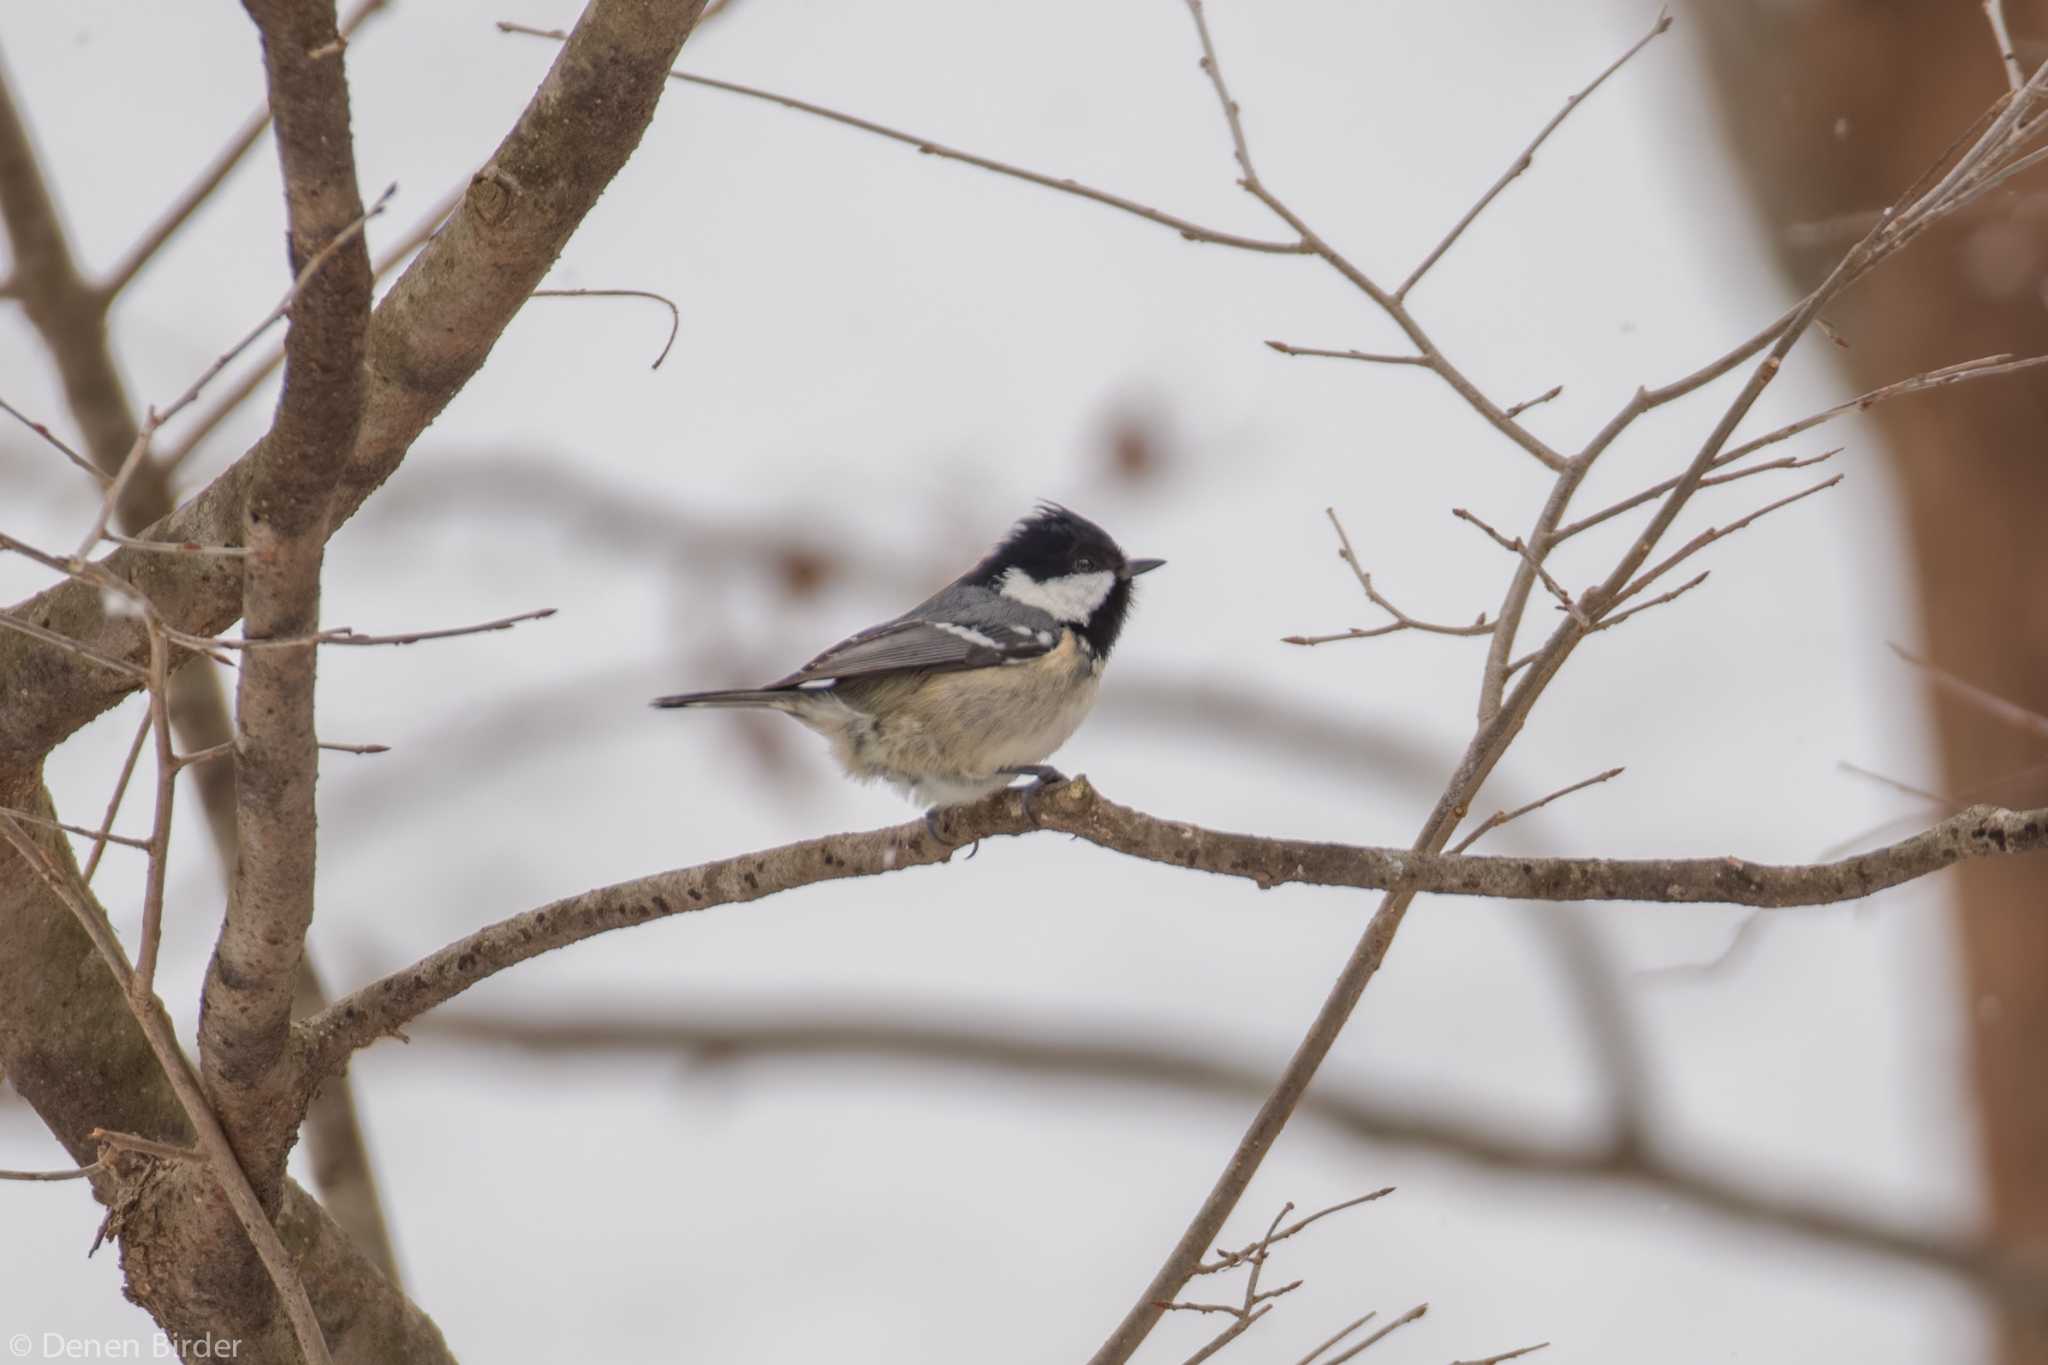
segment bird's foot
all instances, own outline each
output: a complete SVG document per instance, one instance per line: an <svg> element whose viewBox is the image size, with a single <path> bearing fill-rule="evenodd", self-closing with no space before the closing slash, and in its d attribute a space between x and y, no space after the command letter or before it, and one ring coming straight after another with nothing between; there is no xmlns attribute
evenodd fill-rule
<svg viewBox="0 0 2048 1365"><path fill-rule="evenodd" d="M942 847L956 850L962 845L949 839L945 834L941 807L933 807L926 810L923 817L926 830L933 840ZM978 837L970 847L967 857L970 859L978 853L981 841Z"/></svg>
<svg viewBox="0 0 2048 1365"><path fill-rule="evenodd" d="M1069 780L1065 774L1050 765L1037 764L1000 768L997 772L1010 776L1028 776L1035 780L1021 789L1020 797L1023 814L1034 825L1039 824L1034 808L1035 798L1046 788L1063 784Z"/></svg>

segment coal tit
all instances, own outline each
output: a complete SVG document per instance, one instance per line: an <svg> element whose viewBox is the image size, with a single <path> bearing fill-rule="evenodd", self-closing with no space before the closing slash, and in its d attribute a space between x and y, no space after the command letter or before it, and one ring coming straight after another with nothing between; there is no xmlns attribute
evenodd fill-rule
<svg viewBox="0 0 2048 1365"><path fill-rule="evenodd" d="M787 676L760 688L686 693L654 699L654 707L751 707L782 711L827 738L844 771L857 780L885 780L927 808L927 824L937 838L936 810L986 797L1021 775L1036 779L1031 790L1064 778L1043 762L1075 732L1095 700L1101 674L1130 609L1135 578L1162 565L1162 559L1128 559L1111 537L1094 523L1056 504L1043 504L972 569L909 612L843 640Z"/></svg>

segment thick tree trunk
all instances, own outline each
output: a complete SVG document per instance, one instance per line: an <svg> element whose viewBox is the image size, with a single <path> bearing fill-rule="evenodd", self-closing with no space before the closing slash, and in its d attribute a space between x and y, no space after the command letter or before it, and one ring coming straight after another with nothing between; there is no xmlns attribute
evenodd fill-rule
<svg viewBox="0 0 2048 1365"><path fill-rule="evenodd" d="M1782 260L1801 288L1811 286L1875 211L1912 184L2006 87L1996 47L1980 5L1959 0L1819 0L1799 6L1753 0L1700 0L1689 15L1702 28L1727 130ZM1875 410L1905 502L1926 645L1937 665L2048 716L2048 380L2025 376ZM2048 863L2033 859L1976 863L1952 880L1965 976L1989 1234L2012 1249L2048 1253ZM1838 357L1858 390L1961 359L2001 352L2048 354L2048 212L2037 173L1945 226L1859 287L1832 319L1850 345ZM2048 745L1937 688L1931 691L1950 795L2029 806L2048 799ZM2010 0L2007 9L2027 69L2047 56L2048 4ZM1999 1324L2007 1365L2048 1363L2048 1324L2010 1319Z"/></svg>

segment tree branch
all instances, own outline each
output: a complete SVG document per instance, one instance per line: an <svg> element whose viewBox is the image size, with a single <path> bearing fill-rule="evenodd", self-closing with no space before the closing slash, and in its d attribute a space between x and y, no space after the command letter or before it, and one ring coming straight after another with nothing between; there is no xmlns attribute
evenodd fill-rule
<svg viewBox="0 0 2048 1365"><path fill-rule="evenodd" d="M1531 167L1536 152L1579 105L1655 39L1670 28L1672 20L1668 12L1660 12L1652 28L1576 93L1569 97L1564 105L1537 134L1510 166L1470 208L1392 293L1395 301L1402 301L1493 201L1517 178ZM1515 416L1520 409L1510 409L1507 415Z"/></svg>
<svg viewBox="0 0 2048 1365"><path fill-rule="evenodd" d="M1304 254L1307 249L1301 242L1269 241L1223 232L1064 177L1057 177L970 153L929 139L789 96L733 82L672 70L668 78L677 82L731 93L785 107L910 146L920 153L954 161L1095 202L1174 230L1185 240L1265 253ZM566 36L559 30L542 29L508 21L497 22L501 32L559 41Z"/></svg>
<svg viewBox="0 0 2048 1365"><path fill-rule="evenodd" d="M1729 857L1627 860L1451 855L1258 837L1163 820L1104 799L1081 777L1037 797L1028 817L1018 790L944 813L947 846L931 838L922 822L810 840L592 889L486 927L340 1000L293 1030L301 1087L310 1087L346 1063L348 1056L503 969L597 934L668 916L747 902L804 886L946 862L960 845L986 838L1056 830L1143 860L1249 880L1263 889L1292 884L1549 901L1619 900L1788 907L1858 899L1970 858L2048 850L2048 809L2017 812L1975 806L1899 843L1832 863L1781 867Z"/></svg>
<svg viewBox="0 0 2048 1365"><path fill-rule="evenodd" d="M301 289L291 311L283 395L271 430L254 452L242 537L244 636L256 640L306 635L318 630L321 579L332 489L352 450L362 418L362 373L371 284L368 250L353 227L365 216L356 178L344 58L316 56L339 32L332 4L244 0L261 42L283 180L291 272L296 276L346 233L349 240ZM310 645L249 651L239 670L236 709L237 850L226 911L203 987L198 1037L200 1061L222 1122L266 1208L274 1208L304 1105L282 1083L293 988L312 914L316 840L314 695L317 649Z"/></svg>

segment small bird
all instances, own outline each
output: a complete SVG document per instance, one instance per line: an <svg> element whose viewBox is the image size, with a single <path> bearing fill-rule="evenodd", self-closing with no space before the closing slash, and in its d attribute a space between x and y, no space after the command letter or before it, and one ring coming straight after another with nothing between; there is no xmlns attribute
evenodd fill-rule
<svg viewBox="0 0 2048 1365"><path fill-rule="evenodd" d="M1161 559L1130 559L1101 527L1063 507L1047 503L1016 524L1005 540L969 571L905 614L847 638L785 677L759 688L687 693L656 698L654 707L746 707L782 711L825 737L846 774L862 782L881 778L926 808L926 827L940 840L937 811L988 796L1022 775L1035 779L1024 798L1065 776L1044 763L1078 728L1095 700L1103 668L1130 611L1135 578L1164 564Z"/></svg>

